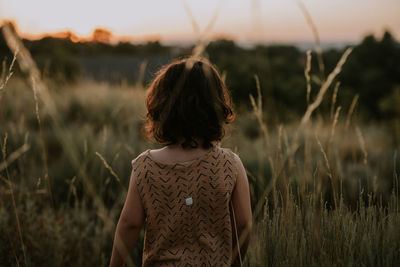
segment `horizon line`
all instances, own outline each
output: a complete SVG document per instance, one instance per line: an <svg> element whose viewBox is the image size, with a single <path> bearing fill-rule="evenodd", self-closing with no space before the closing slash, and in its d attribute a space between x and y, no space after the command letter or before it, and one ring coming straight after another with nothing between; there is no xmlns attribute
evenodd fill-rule
<svg viewBox="0 0 400 267"><path fill-rule="evenodd" d="M170 35L171 36L158 34L156 35L117 35L110 29L103 27L95 27L92 31L90 35L80 35L73 30L68 28L57 31L50 32L34 33L22 32L15 21L11 20L5 20L1 23L0 27L5 23L11 23L16 31L22 38L33 41L49 37L61 39L68 39L75 43L80 42L100 42L107 43L111 45L115 45L122 42L133 44L142 44L150 42L158 42L164 45L194 45L201 40L192 34ZM237 35L235 36L231 34L216 33L206 39L212 42L218 40L230 40L238 44L246 46L262 44L288 44L299 45L303 44L308 45L316 42L310 37L302 39L270 38L250 38L252 37L242 38ZM394 32L387 28L383 27L380 34L378 34L372 32L364 34L362 37L351 39L337 39L321 40L321 45L336 45L357 44L362 42L362 40L368 36L372 36L379 40L385 32L389 32L397 42L398 41Z"/></svg>

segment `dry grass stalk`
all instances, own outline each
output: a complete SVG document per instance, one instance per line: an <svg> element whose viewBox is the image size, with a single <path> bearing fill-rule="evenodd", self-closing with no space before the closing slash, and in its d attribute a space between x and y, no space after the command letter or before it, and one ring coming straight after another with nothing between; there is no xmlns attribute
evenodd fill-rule
<svg viewBox="0 0 400 267"><path fill-rule="evenodd" d="M306 77L307 89L307 93L306 97L307 105L308 107L310 103L311 87L310 77L311 65L311 52L312 51L308 50L306 56L307 54L306 66L304 71L305 79Z"/></svg>
<svg viewBox="0 0 400 267"><path fill-rule="evenodd" d="M139 69L138 78L137 77L136 87L141 88L143 87L145 74L146 69L148 65L148 61L146 60L145 60L141 62Z"/></svg>
<svg viewBox="0 0 400 267"><path fill-rule="evenodd" d="M122 187L124 187L121 182L121 179L119 177L112 168L107 162L104 158L99 152L95 152L95 153L101 160L106 168L107 169L109 170L111 174Z"/></svg>
<svg viewBox="0 0 400 267"><path fill-rule="evenodd" d="M191 9L188 4L186 0L183 0L183 4L185 11L187 14L190 20L193 30L196 35L200 35L201 33L199 23L198 25L197 21L194 16Z"/></svg>
<svg viewBox="0 0 400 267"><path fill-rule="evenodd" d="M26 143L24 144L16 150L11 153L7 158L4 158L4 161L0 163L0 171L2 171L6 169L9 165L19 158L19 157L30 149L30 145Z"/></svg>
<svg viewBox="0 0 400 267"><path fill-rule="evenodd" d="M10 177L7 166L8 166L7 161L7 152L6 148L7 144L7 137L8 137L7 133L6 133L3 140L2 148L2 152L3 160L5 163L5 169L9 187L10 187L11 195L12 200L13 210L15 214L18 232L19 237L23 254L25 266L27 266L27 261L25 247L23 239L22 231L19 217L15 199L14 192L13 184ZM19 267L19 263L17 258L16 257L17 264Z"/></svg>
<svg viewBox="0 0 400 267"><path fill-rule="evenodd" d="M75 175L71 180L66 180L66 182L69 186L69 188L67 198L67 202L69 202L71 197L71 193L73 195L75 202L75 207L77 206L78 202L77 203L78 198L76 186L75 186L77 178Z"/></svg>
<svg viewBox="0 0 400 267"><path fill-rule="evenodd" d="M3 65L2 74L0 81L0 91L4 89L9 80L12 76L13 75L13 71L12 70L16 60L18 52L18 50L17 48L14 52L13 60L12 61L8 69L8 73L9 74L5 75L5 61L3 61Z"/></svg>
<svg viewBox="0 0 400 267"><path fill-rule="evenodd" d="M260 83L259 79L257 75L254 76L256 82L257 94L257 102L254 97L254 96L250 94L249 96L253 110L253 111L262 130L265 141L268 147L270 147L270 140L268 128L263 118L262 100L262 96L261 92Z"/></svg>
<svg viewBox="0 0 400 267"><path fill-rule="evenodd" d="M396 196L396 205L395 203L396 209L396 213L400 212L399 211L399 207L398 206L399 202L397 201L399 198L399 183L397 171L397 151L396 149L394 153L393 164L393 173L394 185Z"/></svg>
<svg viewBox="0 0 400 267"><path fill-rule="evenodd" d="M378 179L376 175L374 175L373 178L373 182L372 186L373 190L373 195L375 199L376 195L376 194L378 190L379 185L378 183Z"/></svg>
<svg viewBox="0 0 400 267"><path fill-rule="evenodd" d="M312 180L312 173L313 169L312 162L312 141L309 137L309 134L305 134L304 143L304 158L303 171L305 175L304 183L311 182Z"/></svg>
<svg viewBox="0 0 400 267"><path fill-rule="evenodd" d="M332 144L335 131L335 128L337 124L339 115L341 108L341 106L338 106L336 110L334 118L332 123L331 130L330 134L329 143Z"/></svg>
<svg viewBox="0 0 400 267"><path fill-rule="evenodd" d="M243 232L240 238L238 235L237 226L237 224L236 226L235 213L233 207L232 202L230 202L230 209L232 213L232 215L234 226L236 243L237 247L234 251L233 258L234 259L237 257L239 257L240 266L242 267L243 265L241 253L241 248L240 250L241 245L244 241L245 240L241 241L241 239L242 239L248 234ZM239 255L236 255L236 251L237 253ZM236 250L237 248L237 252Z"/></svg>
<svg viewBox="0 0 400 267"><path fill-rule="evenodd" d="M277 205L277 189L276 184L278 176L281 177L282 181L287 179L282 175L282 171L285 167L285 152L283 148L282 141L281 141L283 138L284 145L287 149L289 146L288 135L283 125L280 125L278 133L278 149L277 154L275 158L275 163L274 163L271 158L270 162L270 166L276 165L280 167L280 171L278 174L275 170L272 174L273 180L273 189L272 187L274 200L275 205ZM289 168L291 168L294 164L294 163L290 157L289 159ZM285 190L287 189L286 187Z"/></svg>
<svg viewBox="0 0 400 267"><path fill-rule="evenodd" d="M337 206L337 192L335 182L334 184L333 174L327 155L316 133L315 132L315 137L318 145L323 156L325 164L325 166L327 169L327 173L329 178L330 178L332 189L334 201L335 209Z"/></svg>
<svg viewBox="0 0 400 267"><path fill-rule="evenodd" d="M335 107L336 104L338 91L340 86L340 82L338 81L335 86L334 89L332 96L331 108L330 115L331 119L333 119Z"/></svg>
<svg viewBox="0 0 400 267"><path fill-rule="evenodd" d="M366 149L365 141L361 131L357 125L356 127L356 133L358 140L362 153L363 156L362 161L363 164L365 169L367 181L367 193L370 193L370 177L368 163L368 153Z"/></svg>
<svg viewBox="0 0 400 267"><path fill-rule="evenodd" d="M222 0L219 1L215 9L213 14L210 19L207 25L202 32L200 29L200 27L196 19L193 14L191 9L188 4L186 0L183 0L184 9L188 16L192 25L194 33L198 36L198 40L196 45L193 50L192 55L194 57L200 57L204 52L210 41L206 39L206 35L210 32L215 25L217 19L221 9L222 9Z"/></svg>
<svg viewBox="0 0 400 267"><path fill-rule="evenodd" d="M345 125L345 129L347 130L350 125L350 123L351 117L354 111L359 98L359 94L356 94L354 97L350 106Z"/></svg>
<svg viewBox="0 0 400 267"><path fill-rule="evenodd" d="M307 109L301 120L299 128L303 128L309 120L313 112L321 103L325 94L335 78L340 73L342 68L351 52L352 52L352 48L348 48L344 53L334 69L329 75L325 82L322 85L313 103L310 104Z"/></svg>
<svg viewBox="0 0 400 267"><path fill-rule="evenodd" d="M0 84L2 84L5 79L7 70L7 66L6 63L7 65L6 59L3 59L2 64L0 79Z"/></svg>
<svg viewBox="0 0 400 267"><path fill-rule="evenodd" d="M219 0L215 9L214 10L213 14L210 19L202 34L203 36L202 35L203 39L214 27L218 18L220 12L222 8L223 0Z"/></svg>
<svg viewBox="0 0 400 267"><path fill-rule="evenodd" d="M209 43L209 41L207 40L198 40L196 46L193 48L192 57L201 57Z"/></svg>
<svg viewBox="0 0 400 267"><path fill-rule="evenodd" d="M278 128L278 141L277 152L281 152L276 154L279 154L276 156L279 156L283 154L282 143L283 127L283 126L281 123Z"/></svg>
<svg viewBox="0 0 400 267"><path fill-rule="evenodd" d="M359 144L363 154L363 163L366 167L368 162L367 160L368 154L368 153L366 149L365 142L365 141L361 132L361 131L357 125L356 129L356 133L358 138Z"/></svg>
<svg viewBox="0 0 400 267"><path fill-rule="evenodd" d="M37 95L37 87L33 86L34 99L35 103L35 111L38 124L39 128L39 132L40 138L39 137L40 146L42 151L41 156L42 154L42 161L44 169L44 180L45 180L50 199L53 206L54 208L54 199L52 191L52 188L49 176L48 165L48 159L45 141L44 142L44 137L42 124L39 111L39 101Z"/></svg>
<svg viewBox="0 0 400 267"><path fill-rule="evenodd" d="M325 74L325 70L322 53L322 49L320 43L320 39L318 31L316 26L312 19L312 18L305 5L304 4L301 0L297 0L296 2L303 14L307 22L307 23L311 29L313 34L315 44L315 48L317 55L318 64L322 81L324 81Z"/></svg>

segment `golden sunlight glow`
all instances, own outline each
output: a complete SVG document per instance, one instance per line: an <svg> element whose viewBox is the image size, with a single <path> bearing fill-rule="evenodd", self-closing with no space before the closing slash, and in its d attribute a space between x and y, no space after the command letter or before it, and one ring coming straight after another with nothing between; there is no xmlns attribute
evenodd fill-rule
<svg viewBox="0 0 400 267"><path fill-rule="evenodd" d="M207 0L171 0L167 1L155 0L140 1L136 0L43 0L0 0L0 18L15 20L21 33L31 36L39 34L72 31L81 36L85 37L90 36L94 29L100 27L111 30L115 35L126 37L131 36L133 41L138 41L150 38L159 38L163 41L193 40L197 38L184 3L185 1L193 17L197 22L200 32L204 30L212 19L216 9L220 6L217 18L211 28L208 36L231 36L238 40L245 41L312 41L312 34L295 0L227 0L223 1ZM390 29L396 37L400 36L400 0L337 0L333 1L323 0L303 0L313 18L323 41L354 41L358 40L368 33L380 33L386 28Z"/></svg>

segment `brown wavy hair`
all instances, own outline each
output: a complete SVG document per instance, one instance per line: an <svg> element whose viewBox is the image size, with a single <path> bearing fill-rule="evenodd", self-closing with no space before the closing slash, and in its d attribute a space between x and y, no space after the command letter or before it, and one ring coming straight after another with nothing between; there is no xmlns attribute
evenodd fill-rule
<svg viewBox="0 0 400 267"><path fill-rule="evenodd" d="M148 89L146 103L147 111L145 129L144 135L149 138L153 138L160 143L169 145L174 144L181 144L183 148L194 148L200 146L207 148L211 147L215 141L221 141L225 134L224 125L233 121L235 116L233 110L231 97L216 68L208 61L204 59L187 58L175 61L161 69Z"/></svg>

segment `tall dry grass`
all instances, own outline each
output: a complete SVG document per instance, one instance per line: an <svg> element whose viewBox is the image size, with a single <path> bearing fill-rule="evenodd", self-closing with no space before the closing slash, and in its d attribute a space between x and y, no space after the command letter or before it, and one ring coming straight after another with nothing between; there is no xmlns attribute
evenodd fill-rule
<svg viewBox="0 0 400 267"><path fill-rule="evenodd" d="M249 266L312 265L372 265L394 265L399 262L398 253L398 184L396 179L399 169L393 146L385 129L376 126L372 128L352 123L345 129L348 107L336 108L333 120L323 121L312 117L302 131L297 133L299 124L261 127L257 123L264 123L268 114L263 113L261 98L254 97L260 120L253 113L239 114L230 137L222 144L238 152L248 171L256 227L253 234L252 243L245 265ZM78 166L74 165L63 143L54 132L49 111L39 105L41 119L48 158L49 176L52 180L54 199L54 208L49 201L47 187L44 181L39 129L37 123L33 93L25 83L14 79L9 82L2 100L0 114L2 139L8 133L6 161L1 160L8 168L16 205L13 209L10 184L4 170L0 172L0 235L2 239L0 250L0 262L10 265L24 265L24 247L27 265L78 266L106 266L111 249L113 228L122 205L129 176L131 159L151 145L140 137L139 131L144 110L144 92L134 88L124 88L87 82L50 91L50 95L59 111L64 137L73 148ZM140 263L140 244L131 255L137 267ZM292 154L292 144L297 134L298 149ZM20 240L16 213L19 218L23 247ZM107 216L111 223L108 227L103 216ZM25 145L24 154L17 150ZM84 178L91 182L90 188Z"/></svg>
<svg viewBox="0 0 400 267"><path fill-rule="evenodd" d="M259 153L257 162L270 171L263 176L249 175L253 180L252 196L256 198L254 211L255 225L252 242L247 259L246 266L397 266L400 262L400 230L398 226L400 222L398 186L398 163L396 148L390 148L395 153L377 159L377 149L367 143L359 126L347 127L345 117L340 119L340 107L338 107L330 125L325 122L311 122L298 133L298 126L288 126L280 125L278 130L270 129L274 134L270 134L267 141L260 130L260 140L252 149L264 149L265 153ZM245 160L247 150L240 147L236 149ZM298 147L296 152L292 152L293 145L289 142L296 142ZM264 189L256 187L265 184L266 177L270 177ZM378 169L376 164L382 164L386 170ZM368 150L375 155L370 160ZM352 160L347 153L356 154ZM291 136L287 137L287 131L292 131ZM257 122L265 123L259 117ZM256 111L254 117L261 116Z"/></svg>

